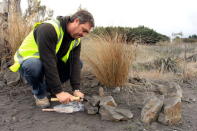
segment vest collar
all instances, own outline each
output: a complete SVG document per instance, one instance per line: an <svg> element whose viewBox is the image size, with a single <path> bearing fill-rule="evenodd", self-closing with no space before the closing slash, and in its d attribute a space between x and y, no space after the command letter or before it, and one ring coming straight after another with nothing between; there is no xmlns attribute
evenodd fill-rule
<svg viewBox="0 0 197 131"><path fill-rule="evenodd" d="M70 18L71 17L67 16L62 17L64 16L58 16L57 18L60 22L60 24L63 30L65 38L66 37L68 38L66 39L74 40L74 37L73 39L67 31L67 25L69 21L70 23Z"/></svg>

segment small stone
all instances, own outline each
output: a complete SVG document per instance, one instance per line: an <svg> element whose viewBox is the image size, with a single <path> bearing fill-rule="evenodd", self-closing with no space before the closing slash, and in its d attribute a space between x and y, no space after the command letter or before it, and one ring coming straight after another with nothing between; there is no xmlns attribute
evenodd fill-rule
<svg viewBox="0 0 197 131"><path fill-rule="evenodd" d="M194 98L191 100L194 102L196 102L196 99Z"/></svg>
<svg viewBox="0 0 197 131"><path fill-rule="evenodd" d="M180 86L178 86L180 85L174 82L169 82L171 83L166 82L166 84L162 83L163 84L153 83L154 86L152 88L154 89L152 89L153 91L162 95L164 95L168 97L180 97L181 99L182 95L182 90Z"/></svg>
<svg viewBox="0 0 197 131"><path fill-rule="evenodd" d="M94 80L92 84L91 82L91 87L95 87L98 86L98 82L95 81L94 83Z"/></svg>
<svg viewBox="0 0 197 131"><path fill-rule="evenodd" d="M177 97L172 97L165 99L164 104L164 113L165 117L164 117L168 124L171 125L177 124L181 119L182 118L181 111L181 98Z"/></svg>
<svg viewBox="0 0 197 131"><path fill-rule="evenodd" d="M116 112L124 116L125 117L124 120L127 120L133 118L133 115L130 110L126 109L123 109L118 107L118 108L115 109Z"/></svg>
<svg viewBox="0 0 197 131"><path fill-rule="evenodd" d="M167 87L166 87L163 85L158 85L158 87L157 87L159 92L161 93L159 94L166 95L167 95L168 92Z"/></svg>
<svg viewBox="0 0 197 131"><path fill-rule="evenodd" d="M94 95L95 96L91 96L93 97L89 99L90 106L91 105L95 107L100 105L99 104L101 99L101 97L99 96Z"/></svg>
<svg viewBox="0 0 197 131"><path fill-rule="evenodd" d="M102 97L100 100L100 104L98 105L102 106L106 105L114 107L117 107L117 105L115 101L112 96L104 96L106 97Z"/></svg>
<svg viewBox="0 0 197 131"><path fill-rule="evenodd" d="M8 71L4 74L4 78L6 81L8 86L12 86L16 85L19 81L20 80L20 76L19 72L14 72Z"/></svg>
<svg viewBox="0 0 197 131"><path fill-rule="evenodd" d="M196 102L196 99L194 98L189 98L189 101Z"/></svg>
<svg viewBox="0 0 197 131"><path fill-rule="evenodd" d="M104 91L103 87L99 87L99 96L102 97L104 96Z"/></svg>
<svg viewBox="0 0 197 131"><path fill-rule="evenodd" d="M17 122L19 120L14 116L13 115L12 120L13 122Z"/></svg>
<svg viewBox="0 0 197 131"><path fill-rule="evenodd" d="M170 87L168 88L167 97L178 97L182 98L182 89L181 88L177 83L173 82L171 84L170 82Z"/></svg>
<svg viewBox="0 0 197 131"><path fill-rule="evenodd" d="M93 98L87 95L86 94L84 98L87 102L91 102L89 101Z"/></svg>
<svg viewBox="0 0 197 131"><path fill-rule="evenodd" d="M115 111L115 107L104 105L105 106L101 106L99 110L99 114L101 115L101 120L105 120L118 121L122 120L124 117L118 113L116 112Z"/></svg>
<svg viewBox="0 0 197 131"><path fill-rule="evenodd" d="M120 93L120 87L117 87L111 92L116 93Z"/></svg>
<svg viewBox="0 0 197 131"><path fill-rule="evenodd" d="M163 95L159 97L153 96L149 99L143 108L141 114L141 118L142 122L146 123L144 124L149 124L157 119L158 115L162 108L164 101L164 97Z"/></svg>
<svg viewBox="0 0 197 131"><path fill-rule="evenodd" d="M85 112L86 110L87 114L91 114L91 115L99 113L98 112L98 107L94 107L89 104L91 103L85 103L84 105L85 107Z"/></svg>

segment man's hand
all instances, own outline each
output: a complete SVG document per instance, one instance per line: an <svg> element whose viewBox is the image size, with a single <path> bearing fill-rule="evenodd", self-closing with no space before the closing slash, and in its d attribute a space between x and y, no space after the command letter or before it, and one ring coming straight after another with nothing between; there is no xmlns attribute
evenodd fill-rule
<svg viewBox="0 0 197 131"><path fill-rule="evenodd" d="M59 102L64 103L62 104L66 104L74 100L74 96L66 92L61 92L57 94L56 95L57 99L58 97Z"/></svg>
<svg viewBox="0 0 197 131"><path fill-rule="evenodd" d="M75 90L73 94L74 96L79 97L83 99L84 98L84 94L78 90Z"/></svg>

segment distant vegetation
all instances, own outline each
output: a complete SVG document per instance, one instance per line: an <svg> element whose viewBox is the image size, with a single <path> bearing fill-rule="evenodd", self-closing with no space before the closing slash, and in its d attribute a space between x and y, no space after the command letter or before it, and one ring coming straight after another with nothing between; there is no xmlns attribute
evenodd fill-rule
<svg viewBox="0 0 197 131"><path fill-rule="evenodd" d="M197 42L197 35L193 34L195 35L192 35L187 38L183 38L183 42L189 43L193 43Z"/></svg>
<svg viewBox="0 0 197 131"><path fill-rule="evenodd" d="M158 33L152 29L142 26L140 26L135 28L125 27L96 27L93 32L93 34L100 35L105 35L105 34L110 36L113 37L117 34L122 35L122 39L123 39L128 43L135 43L150 44L154 44L158 42L164 41L168 41L170 40L169 37L166 36L162 34Z"/></svg>
<svg viewBox="0 0 197 131"><path fill-rule="evenodd" d="M197 35L195 34L191 35L186 38L182 38L181 36L176 36L173 40L174 42L179 43L183 42L186 43L197 43Z"/></svg>

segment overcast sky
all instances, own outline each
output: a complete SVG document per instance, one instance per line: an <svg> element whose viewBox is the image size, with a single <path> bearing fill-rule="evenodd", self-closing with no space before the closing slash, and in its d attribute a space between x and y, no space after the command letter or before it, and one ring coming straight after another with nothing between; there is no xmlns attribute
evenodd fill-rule
<svg viewBox="0 0 197 131"><path fill-rule="evenodd" d="M92 13L95 19L96 26L119 26L136 27L140 25L143 25L153 29L158 32L170 36L172 33L183 32L184 37L193 34L197 34L197 0L41 0L43 4L50 8L54 10L54 16L61 15L65 16L66 15L70 15L76 11L81 4L81 7L86 9Z"/></svg>

